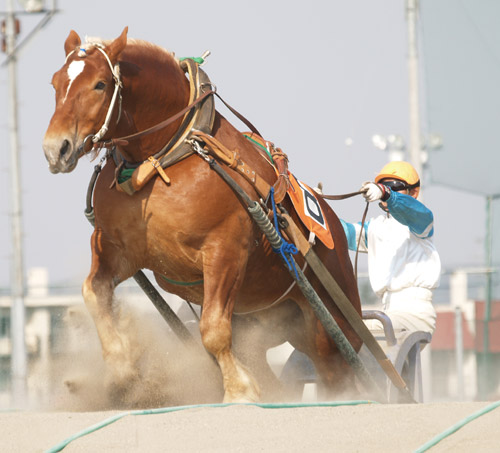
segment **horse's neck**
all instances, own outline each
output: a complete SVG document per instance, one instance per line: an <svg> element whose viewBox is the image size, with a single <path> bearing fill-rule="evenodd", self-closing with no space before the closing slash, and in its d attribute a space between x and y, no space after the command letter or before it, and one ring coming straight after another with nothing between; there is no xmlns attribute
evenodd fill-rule
<svg viewBox="0 0 500 453"><path fill-rule="evenodd" d="M123 78L124 83L123 100L123 114L117 132L120 137L130 135L147 129L174 115L187 105L189 97L189 85L185 76L180 68L174 67L158 69L141 66L140 75L128 74L124 71ZM181 121L179 120L158 132L145 136L139 140L131 140L129 145L123 147L123 153L126 159L131 162L141 162L160 150L175 133Z"/></svg>

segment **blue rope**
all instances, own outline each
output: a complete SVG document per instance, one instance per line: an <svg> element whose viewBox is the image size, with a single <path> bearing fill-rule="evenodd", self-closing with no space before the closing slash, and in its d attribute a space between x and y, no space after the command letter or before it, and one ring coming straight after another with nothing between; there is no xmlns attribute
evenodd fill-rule
<svg viewBox="0 0 500 453"><path fill-rule="evenodd" d="M280 232L278 224L276 207L274 197L274 189L275 188L271 187L270 194L272 205L273 211L274 225L277 233L280 238L282 243L279 249L273 248L273 251L280 254L287 265L289 270L293 269L297 278L298 278L298 275L294 260L290 260L286 255L294 254L298 254L298 249L294 244L286 242L282 236Z"/></svg>

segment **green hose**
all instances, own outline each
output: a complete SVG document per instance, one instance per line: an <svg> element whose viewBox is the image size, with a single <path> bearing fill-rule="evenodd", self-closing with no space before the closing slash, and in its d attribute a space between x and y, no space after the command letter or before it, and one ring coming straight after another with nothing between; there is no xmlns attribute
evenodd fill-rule
<svg viewBox="0 0 500 453"><path fill-rule="evenodd" d="M417 449L414 453L421 453L426 451L438 443L445 438L457 431L465 425L479 417L491 411L500 406L500 401L497 401L470 415L465 418L438 435Z"/></svg>
<svg viewBox="0 0 500 453"><path fill-rule="evenodd" d="M231 406L256 406L261 408L270 409L313 407L326 407L351 406L365 404L378 404L378 402L366 400L355 400L353 401L325 402L309 403L231 403L209 404L204 404L181 406L154 409L130 411L118 414L91 426L69 437L53 447L45 451L45 453L53 453L58 452L65 448L70 442L107 426L115 422L128 415L141 415L160 414L174 412L187 409L204 408L221 408Z"/></svg>

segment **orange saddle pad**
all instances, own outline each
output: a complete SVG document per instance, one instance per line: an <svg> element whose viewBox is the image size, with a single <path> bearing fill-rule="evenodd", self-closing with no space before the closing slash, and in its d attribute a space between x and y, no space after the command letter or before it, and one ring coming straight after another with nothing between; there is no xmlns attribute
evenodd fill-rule
<svg viewBox="0 0 500 453"><path fill-rule="evenodd" d="M330 249L334 249L334 241L327 221L322 210L315 193L312 189L302 182L297 180L292 173L288 172L289 179L291 184L287 192L293 204L295 209L304 225L320 239L322 243Z"/></svg>

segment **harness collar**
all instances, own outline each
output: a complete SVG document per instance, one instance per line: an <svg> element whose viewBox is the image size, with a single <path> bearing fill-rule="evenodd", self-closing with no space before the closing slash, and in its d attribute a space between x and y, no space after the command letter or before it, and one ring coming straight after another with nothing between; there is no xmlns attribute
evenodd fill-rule
<svg viewBox="0 0 500 453"><path fill-rule="evenodd" d="M200 131L208 134L212 132L215 115L215 107L213 85L205 72L200 67L199 63L193 59L189 58L180 61L181 68L189 75L190 93L188 107L193 106L185 113L179 128L172 138L150 159L136 165L126 162L117 147L113 148L112 154L118 170L116 187L130 195L141 189L154 175L159 173L168 185L169 179L164 177L161 170L168 167L193 154L192 146L189 140L193 132ZM151 131L155 131L167 120L146 131L140 132L124 138L126 142ZM128 179L119 178L122 168L136 168ZM121 139L115 139L105 143L104 147L116 145L120 146Z"/></svg>

